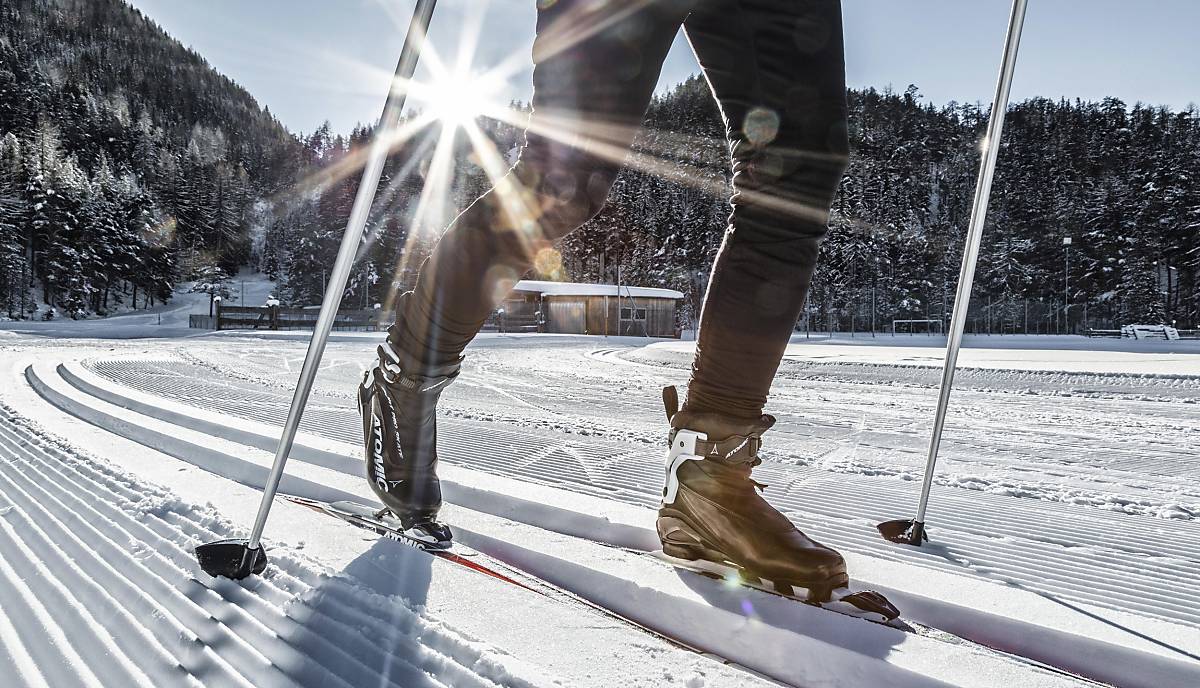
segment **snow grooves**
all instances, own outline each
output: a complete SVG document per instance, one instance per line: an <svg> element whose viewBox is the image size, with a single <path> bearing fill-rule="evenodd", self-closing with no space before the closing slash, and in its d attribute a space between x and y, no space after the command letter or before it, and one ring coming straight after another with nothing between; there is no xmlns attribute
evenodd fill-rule
<svg viewBox="0 0 1200 688"><path fill-rule="evenodd" d="M212 579L199 571L189 550L195 541L231 536L230 529L210 514L183 504L158 488L135 481L51 441L0 404L0 628L0 658L23 670L14 680L26 685L137 686L462 686L483 688L497 684L476 672L496 665L486 648L462 638L409 608L401 598L375 593L342 576L331 577L317 565L274 547L272 574L245 584ZM505 683L526 684L497 669Z"/></svg>
<svg viewBox="0 0 1200 688"><path fill-rule="evenodd" d="M878 537L872 525L884 519L910 516L916 499L917 484L850 474L831 479L829 472L817 468L768 462L759 468L759 479L773 486L764 495L814 537L840 549L1010 583L1052 597L1200 625L1200 579L1194 573L1200 550L1200 532L1187 524L1044 501L939 487L928 518L939 544L919 549L895 547ZM514 430L499 424L448 418L439 423L439 453L445 461L492 473L644 506L656 506L661 488L660 457L651 449L630 451L630 445L560 435L545 431ZM211 410L274 425L281 425L289 398L280 393L252 392L253 401L244 400L241 385L226 385L209 375L187 375L197 368L174 360L117 359L89 362L87 366L122 384ZM323 399L311 405L304 418L305 431L354 444L361 441L356 409ZM478 452L479 436L488 436L488 451ZM1169 592L1163 588L1163 578L1172 580ZM1088 542L1086 550L1069 545ZM1070 565L1071 575L1059 572Z"/></svg>
<svg viewBox="0 0 1200 688"><path fill-rule="evenodd" d="M449 457L463 464L502 474L557 485L572 485L574 489L608 497L614 490L625 491L643 505L657 504L660 476L659 457L651 450L631 452L628 444L578 439L563 441L559 435L542 431L514 430L487 423L446 419L439 440ZM1167 521L1153 521L1154 528L1125 533L1126 515L1090 512L1082 519L1078 507L1044 500L1029 507L1048 511L1050 526L1035 520L1010 518L1011 497L970 491L967 500L989 502L988 514L971 513L970 523L988 522L990 527L1000 521L1051 542L1096 542L1098 546L1145 555L1148 545L1154 549L1178 548L1181 539L1196 544L1192 551L1200 550L1200 531L1175 527ZM165 385L144 385L137 374L141 367L182 366L178 361L111 360L87 363L89 367L120 383L158 395L184 400L203 408L276 425L282 422L287 407L284 395L252 392L253 401L244 401L242 388L231 388L209 378L199 379L179 369ZM354 444L359 443L361 434L357 413L349 403L342 405L316 401L307 414L306 431ZM777 486L829 476L828 471L801 464L793 465L768 461L758 469L767 483ZM487 453L478 452L474 435L485 430L497 448ZM891 488L900 498L915 501L908 484ZM853 484L863 479L888 491L881 481L853 475L846 477ZM1096 530L1094 520L1104 521L1109 527ZM598 484L612 489L595 489ZM912 507L904 503L901 512Z"/></svg>
<svg viewBox="0 0 1200 688"><path fill-rule="evenodd" d="M774 504L799 515L798 520L816 537L850 550L962 572L965 566L992 578L1013 582L1035 591L1067 593L1067 597L1117 609L1132 609L1180 621L1199 622L1200 616L1171 596L1158 592L1161 583L1146 575L1114 576L1109 561L1099 557L1073 557L1085 567L1084 575L1066 577L1055 574L1055 558L1063 552L1037 540L1072 536L1078 542L1096 542L1097 549L1129 553L1134 560L1126 569L1136 572L1156 548L1178 548L1178 532L1160 539L1140 527L1130 531L1128 517L1097 513L1097 519L1112 519L1112 527L1097 531L1094 523L1080 522L1077 531L1068 506L1054 503L1021 503L1021 510L1033 509L1008 524L996 524L1013 506L1014 499L987 495L981 509L976 495L956 501L952 509L942 500L952 492L941 490L932 522L942 531L954 531L955 557L929 556L929 552L893 548L875 537L873 531L863 523L906 514L913 496L901 489L889 489L877 480L852 477L834 482L834 494L801 483L796 491L767 491ZM535 442L539 434L449 419L440 435L445 459L485 471L648 505L658 500L659 470L653 455L612 468L613 480L600 480L596 474L599 464L570 455L595 451L595 444ZM207 382L186 381L177 376L169 385L208 388L203 395L192 389L185 395L195 402L206 398L205 407L269 422L281 417L285 398L279 395L268 406L262 398L250 409L240 400L223 397L235 390ZM353 409L325 405L314 408L306 416L315 433L353 443L358 442L358 424ZM897 495L887 500L896 510L862 509L861 504L880 504L873 494L882 490ZM474 439L482 431L491 437L491 451L478 453ZM988 542L997 531L1011 535L1013 541L1002 545ZM780 485L769 473L793 467L764 466L763 480ZM527 457L539 452L542 459L531 466ZM805 469L813 477L829 473ZM139 361L119 361L127 366L136 366ZM1195 591L1182 591L1185 600ZM604 489L605 482L619 490ZM331 415L342 415L335 424Z"/></svg>

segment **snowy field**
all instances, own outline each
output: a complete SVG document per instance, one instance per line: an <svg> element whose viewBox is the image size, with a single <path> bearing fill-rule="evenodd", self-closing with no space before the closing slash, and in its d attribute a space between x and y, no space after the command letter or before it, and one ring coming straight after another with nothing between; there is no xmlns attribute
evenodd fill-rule
<svg viewBox="0 0 1200 688"><path fill-rule="evenodd" d="M913 515L941 361L936 337L795 338L766 409L778 417L756 473L770 499L810 535L845 552L855 584L885 592L922 631L912 635L675 570L650 556L666 425L659 394L663 384L685 384L692 342L542 335L480 337L469 351L462 377L445 392L439 434L449 518L462 542L566 593L541 594L482 576L285 503L277 504L266 534L273 565L266 576L237 583L206 577L189 555L195 542L247 532L304 351L306 333L204 333L184 328L190 303L158 325L153 314L86 322L4 323L0 345L0 666L19 685L432 685L462 686L625 685L1066 686L1070 685L1197 686L1200 676L1200 345L1065 337L973 337L964 349L928 520L932 542L919 549L886 543L873 529L876 522ZM360 470L354 387L381 334L338 332L330 346L282 489L314 498L369 498Z"/></svg>

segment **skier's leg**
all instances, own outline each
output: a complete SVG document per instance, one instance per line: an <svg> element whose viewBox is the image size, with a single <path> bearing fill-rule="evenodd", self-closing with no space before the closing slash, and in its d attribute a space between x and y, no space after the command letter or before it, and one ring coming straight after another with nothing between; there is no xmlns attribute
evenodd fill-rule
<svg viewBox="0 0 1200 688"><path fill-rule="evenodd" d="M580 0L559 0L539 10L534 51L534 93L526 146L513 170L456 218L421 268L414 290L399 297L397 318L379 352L379 365L369 372L360 390L368 477L379 498L404 521L428 532L415 534L441 541L450 536L434 522L442 500L436 473L436 403L442 388L458 374L460 355L500 299L532 265L536 255L599 212L643 117L671 42L694 0L636 0L602 3Z"/></svg>
<svg viewBox="0 0 1200 688"><path fill-rule="evenodd" d="M779 586L805 586L814 600L828 600L831 590L848 584L844 561L837 552L810 539L758 494L759 486L751 478L762 436L775 421L761 412L772 380L809 287L830 205L847 160L845 90L839 1L835 0L704 0L686 21L687 34L721 107L731 145L734 170L733 212L705 299L687 403L679 410L673 387L664 394L671 429L665 485L657 527L666 554L682 558L730 562Z"/></svg>
<svg viewBox="0 0 1200 688"><path fill-rule="evenodd" d="M398 303L397 322L403 325L395 343L428 366L454 362L510 287L532 266L536 255L599 212L644 115L670 44L694 0L634 0L602 3L580 0L559 0L539 10L534 48L534 91L525 147L516 166L492 189L466 209L453 222L422 267L413 292Z"/></svg>
<svg viewBox="0 0 1200 688"><path fill-rule="evenodd" d="M839 0L705 0L686 21L686 32L724 115L733 156L733 213L705 297L686 407L706 411L722 410L747 419L760 416L773 378L803 305L816 263L819 244L827 229L828 213L848 158L843 42Z"/></svg>

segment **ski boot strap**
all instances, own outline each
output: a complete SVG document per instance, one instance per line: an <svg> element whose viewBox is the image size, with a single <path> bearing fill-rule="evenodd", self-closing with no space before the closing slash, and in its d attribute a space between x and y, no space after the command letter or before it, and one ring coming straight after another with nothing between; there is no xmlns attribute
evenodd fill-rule
<svg viewBox="0 0 1200 688"><path fill-rule="evenodd" d="M697 439L695 443L696 455L729 464L746 463L758 464L758 451L761 446L761 438L754 436L734 435L719 441L710 441Z"/></svg>
<svg viewBox="0 0 1200 688"><path fill-rule="evenodd" d="M765 415L757 422L761 426L746 434L724 433L725 437L719 440L695 439L695 455L708 459L731 465L746 463L757 465L761 461L758 457L758 452L761 447L761 434L771 427L776 420L771 416ZM673 441L675 433L684 427L677 427L673 420L680 411L677 390L673 385L663 388L663 398L668 420L672 422L671 440ZM704 422L705 417L713 418L716 414L694 414L695 422L687 422L681 423L689 430L703 434L707 438L709 434L704 428L710 423ZM685 417L693 415L685 411Z"/></svg>
<svg viewBox="0 0 1200 688"><path fill-rule="evenodd" d="M407 392L424 393L438 392L457 377L461 368L462 357L451 363L439 366L425 367L423 374L419 374L408 372L422 369L415 358L396 348L389 338L377 348L381 369L387 382L398 385Z"/></svg>

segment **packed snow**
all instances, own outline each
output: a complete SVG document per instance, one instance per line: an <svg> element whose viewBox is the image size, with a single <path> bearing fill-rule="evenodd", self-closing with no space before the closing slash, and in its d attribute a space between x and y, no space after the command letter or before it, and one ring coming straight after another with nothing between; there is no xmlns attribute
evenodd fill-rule
<svg viewBox="0 0 1200 688"><path fill-rule="evenodd" d="M919 549L887 543L872 528L880 520L912 516L942 353L936 337L794 338L767 407L780 421L766 436L765 463L755 470L768 498L811 535L845 552L855 584L885 592L921 631L912 635L682 572L654 558L653 512L662 483L660 386L685 383L692 342L548 335L481 336L469 350L463 376L445 392L439 433L448 516L461 542L560 592L547 596L495 581L280 501L266 530L272 565L266 575L237 583L209 578L193 563L191 545L248 531L303 354L305 333L210 333L113 318L48 328L12 323L0 335L0 545L4 552L0 660L21 685L865 685L1198 685L1200 679L1200 467L1194 459L1200 420L1200 352L1193 342L1127 342L1069 337L971 338L963 352L928 519L932 542ZM370 500L360 472L354 386L381 333L336 333L329 347L282 489L314 498Z"/></svg>

